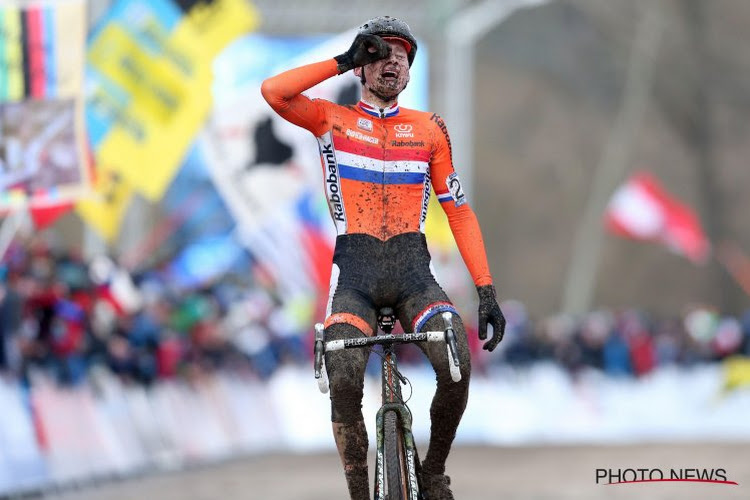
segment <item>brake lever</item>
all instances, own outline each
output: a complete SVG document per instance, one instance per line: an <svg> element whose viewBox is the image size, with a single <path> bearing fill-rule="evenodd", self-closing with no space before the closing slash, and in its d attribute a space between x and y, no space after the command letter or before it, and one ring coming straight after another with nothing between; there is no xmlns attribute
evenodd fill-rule
<svg viewBox="0 0 750 500"><path fill-rule="evenodd" d="M314 329L315 327L314 348L314 370L316 379L320 379L321 375L322 361L323 357L324 345L324 325L320 323L316 323Z"/></svg>
<svg viewBox="0 0 750 500"><path fill-rule="evenodd" d="M451 377L454 382L457 382L461 380L461 376L458 355L458 351L455 334L452 321L452 316L450 312L446 311L441 314L445 324L445 341L447 346L448 356L448 360Z"/></svg>

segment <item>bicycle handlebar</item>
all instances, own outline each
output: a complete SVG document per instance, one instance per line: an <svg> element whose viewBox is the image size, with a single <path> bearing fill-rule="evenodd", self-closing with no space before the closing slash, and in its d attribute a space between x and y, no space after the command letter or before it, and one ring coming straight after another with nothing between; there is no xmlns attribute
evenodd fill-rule
<svg viewBox="0 0 750 500"><path fill-rule="evenodd" d="M314 367L315 377L318 381L319 388L322 393L328 392L327 372L324 368L324 356L325 352L382 344L401 344L421 342L446 342L447 356L451 377L454 382L462 380L459 366L458 349L452 321L451 312L443 312L442 316L446 330L398 334L386 334L369 337L365 336L328 341L324 342L324 326L320 322L315 325L314 360Z"/></svg>
<svg viewBox="0 0 750 500"><path fill-rule="evenodd" d="M336 340L325 342L325 352L340 350L348 348L359 347L381 344L401 344L427 341L428 342L436 342L445 340L445 332L441 331L433 331L429 332L412 333L396 334L387 334L370 337L358 337Z"/></svg>

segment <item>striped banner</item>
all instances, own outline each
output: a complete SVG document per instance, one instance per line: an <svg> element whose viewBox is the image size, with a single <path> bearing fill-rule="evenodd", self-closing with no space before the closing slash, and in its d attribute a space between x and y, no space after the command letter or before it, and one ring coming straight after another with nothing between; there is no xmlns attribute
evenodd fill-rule
<svg viewBox="0 0 750 500"><path fill-rule="evenodd" d="M64 0L60 1L35 2L23 7L17 2L6 2L0 8L0 82L0 102L12 102L30 98L41 99L72 97L80 92L82 80L83 44L85 33L85 4L83 0Z"/></svg>

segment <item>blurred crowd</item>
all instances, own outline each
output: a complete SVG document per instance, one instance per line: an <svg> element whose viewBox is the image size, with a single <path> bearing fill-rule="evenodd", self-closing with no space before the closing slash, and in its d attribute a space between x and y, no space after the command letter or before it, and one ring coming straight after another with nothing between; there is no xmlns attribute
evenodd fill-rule
<svg viewBox="0 0 750 500"><path fill-rule="evenodd" d="M129 273L110 258L102 256L87 262L79 255L55 252L41 239L33 238L23 243L15 242L7 252L0 268L0 372L9 373L27 382L34 373L44 373L63 383L75 384L83 381L94 366L106 367L127 381L148 384L157 379L179 376L190 377L221 368L244 370L263 378L268 378L281 363L308 361L307 326L313 314L312 306L306 298L282 303L268 286L250 285L242 276L233 276L188 289L175 289L173 276L164 267Z"/></svg>
<svg viewBox="0 0 750 500"><path fill-rule="evenodd" d="M180 376L189 377L217 369L241 370L266 380L282 365L311 363L311 325L320 314L320 298L308 297L282 301L267 282L248 272L247 280L234 274L193 289L173 289L169 275L159 268L130 274L106 256L87 262L80 255L54 252L42 239L33 239L11 245L0 268L0 371L27 382L35 372L45 373L62 383L77 384L84 380L94 366L103 366L127 381L148 384L158 379ZM475 368L480 372L494 365L521 367L543 360L554 360L573 374L584 368L595 368L609 375L640 377L661 366L714 362L736 354L750 355L750 310L741 317L723 316L709 306L692 306L673 318L652 317L640 309L594 311L581 317L562 314L538 320L532 319L521 302L506 301L501 305L508 321L506 337L496 353L475 355ZM471 350L483 353L471 318L467 318ZM403 353L402 362L425 363L415 349Z"/></svg>
<svg viewBox="0 0 750 500"><path fill-rule="evenodd" d="M573 375L584 368L594 368L612 376L644 376L656 368L671 365L687 366L719 361L734 355L750 355L750 309L739 317L721 315L712 306L696 305L687 307L680 315L672 317L660 317L635 308L593 311L579 317L567 314L560 314L535 322L530 320L523 305L515 301L507 301L502 307L508 319L507 333L502 345L502 362L515 366L521 366L541 360L554 360Z"/></svg>

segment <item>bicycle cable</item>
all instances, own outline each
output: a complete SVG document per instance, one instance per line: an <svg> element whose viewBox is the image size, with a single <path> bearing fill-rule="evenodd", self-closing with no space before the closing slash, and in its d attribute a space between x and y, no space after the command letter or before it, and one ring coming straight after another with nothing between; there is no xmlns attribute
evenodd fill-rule
<svg viewBox="0 0 750 500"><path fill-rule="evenodd" d="M413 395L413 387L411 381L399 370L391 363L391 368L397 375L396 380L402 380L404 385L409 387L409 396L404 399L403 396L399 396L399 401L406 408L410 415L412 415L411 411L407 405ZM376 354L384 361L386 356L381 352L373 349L371 352ZM396 391L392 384L390 382L388 385L392 394L398 395L401 391Z"/></svg>

